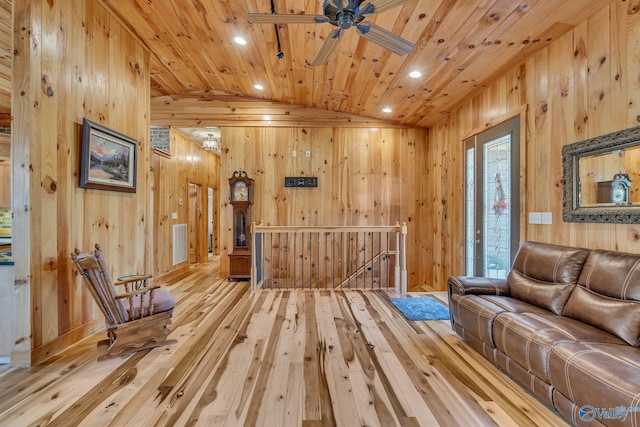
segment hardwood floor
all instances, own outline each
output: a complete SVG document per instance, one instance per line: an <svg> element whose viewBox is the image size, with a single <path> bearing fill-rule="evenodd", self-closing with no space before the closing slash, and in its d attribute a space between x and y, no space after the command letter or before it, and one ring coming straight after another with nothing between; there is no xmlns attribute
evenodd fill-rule
<svg viewBox="0 0 640 427"><path fill-rule="evenodd" d="M194 267L188 275L164 284L177 300L171 336L178 344L137 353L131 356L96 362L101 350L95 345L105 334L100 332L36 367L25 369L12 368L0 373L0 425L5 426L149 426L154 425L297 426L401 426L508 425L557 426L567 423L464 344L451 330L448 321L408 322L393 308L385 291L281 291L249 292L247 282L230 282L218 276L214 262ZM445 293L435 293L436 298L446 300Z"/></svg>

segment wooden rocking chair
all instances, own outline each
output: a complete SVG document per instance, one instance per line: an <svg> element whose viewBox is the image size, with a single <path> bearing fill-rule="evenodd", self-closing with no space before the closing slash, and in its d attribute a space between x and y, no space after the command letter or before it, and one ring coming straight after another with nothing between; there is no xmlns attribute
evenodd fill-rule
<svg viewBox="0 0 640 427"><path fill-rule="evenodd" d="M99 361L154 347L177 343L177 341L165 339L171 331L169 327L174 306L174 300L170 293L159 286L147 286L148 279L152 276L138 275L120 277L117 282L113 281L99 245L95 244L95 252L81 253L77 250L71 254L72 262L77 273L82 276L94 299L104 316L108 339L101 341L98 345L108 345L107 353L98 357ZM115 286L124 286L124 292L118 293Z"/></svg>

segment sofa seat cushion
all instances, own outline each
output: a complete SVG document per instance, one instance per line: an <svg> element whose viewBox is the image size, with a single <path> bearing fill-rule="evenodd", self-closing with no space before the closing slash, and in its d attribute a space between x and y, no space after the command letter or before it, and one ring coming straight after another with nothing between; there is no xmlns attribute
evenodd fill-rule
<svg viewBox="0 0 640 427"><path fill-rule="evenodd" d="M574 342L563 342L553 345L549 359L550 380L552 385L563 395L575 403L577 407L589 411L593 408L597 409L624 408L640 408L640 349L623 344L586 343ZM626 421L618 420L606 420L605 425L640 425L640 412L628 412Z"/></svg>
<svg viewBox="0 0 640 427"><path fill-rule="evenodd" d="M467 333L471 333L477 338L495 348L493 336L493 322L495 317L500 313L505 311L512 312L519 312L530 311L542 314L547 311L510 297L489 295L462 295L453 294L451 297L450 308L454 321L465 329Z"/></svg>
<svg viewBox="0 0 640 427"><path fill-rule="evenodd" d="M548 361L552 346L560 342L601 342L615 344L624 344L623 341L603 331L573 319L560 317L547 312L547 314L531 313L518 313L502 312L495 318L493 334L496 348L506 354L523 367L546 382L550 382Z"/></svg>
<svg viewBox="0 0 640 427"><path fill-rule="evenodd" d="M501 311L521 313L546 314L550 314L548 310L539 307L512 297L490 296L483 296L483 299L496 305L503 309Z"/></svg>

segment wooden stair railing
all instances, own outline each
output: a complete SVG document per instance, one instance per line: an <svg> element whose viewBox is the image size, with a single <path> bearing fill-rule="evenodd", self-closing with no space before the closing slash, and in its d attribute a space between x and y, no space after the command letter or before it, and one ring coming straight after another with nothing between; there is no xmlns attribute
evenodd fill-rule
<svg viewBox="0 0 640 427"><path fill-rule="evenodd" d="M315 226L307 227L285 226L265 226L252 223L251 235L252 261L251 275L252 289L315 289L350 288L366 289L395 288L398 293L406 293L407 285L406 262L406 224L397 224L393 226Z"/></svg>
<svg viewBox="0 0 640 427"><path fill-rule="evenodd" d="M335 287L337 289L341 289L349 285L352 281L356 281L356 289L357 287L357 279L361 276L363 281L366 281L366 274L368 270L374 283L376 281L375 274L375 264L378 264L386 259L381 259L384 257L395 255L395 252L391 251L382 251L374 256L371 260L368 261L356 271L346 278ZM379 285L381 280L378 276L377 282Z"/></svg>

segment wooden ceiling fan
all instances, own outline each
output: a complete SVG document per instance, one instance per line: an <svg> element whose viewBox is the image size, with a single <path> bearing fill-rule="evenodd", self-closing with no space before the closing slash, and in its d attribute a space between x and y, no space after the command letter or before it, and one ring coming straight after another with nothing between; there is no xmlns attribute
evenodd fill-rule
<svg viewBox="0 0 640 427"><path fill-rule="evenodd" d="M373 23L365 22L367 15L376 14L401 5L412 0L324 0L323 7L323 15L299 14L253 13L248 13L246 18L250 23L267 24L292 24L329 23L338 28L332 31L324 42L311 63L311 66L324 65L337 46L343 31L355 26L357 34L400 56L405 55L414 48L414 44Z"/></svg>

